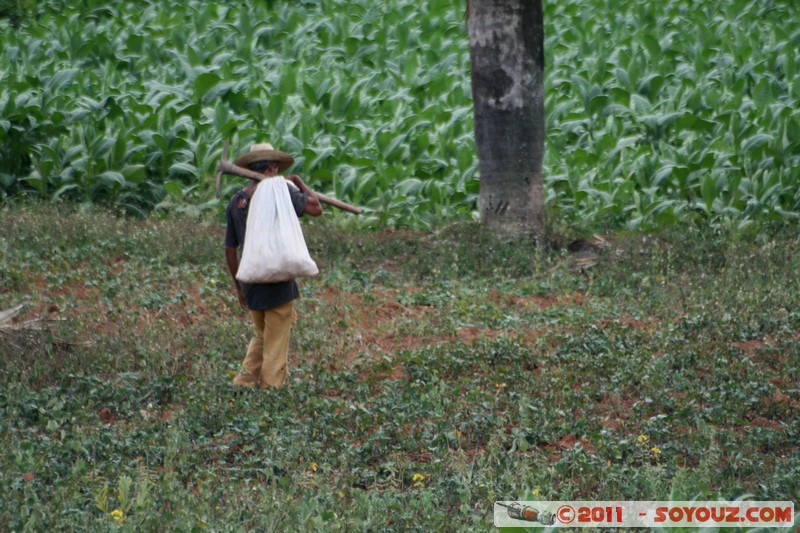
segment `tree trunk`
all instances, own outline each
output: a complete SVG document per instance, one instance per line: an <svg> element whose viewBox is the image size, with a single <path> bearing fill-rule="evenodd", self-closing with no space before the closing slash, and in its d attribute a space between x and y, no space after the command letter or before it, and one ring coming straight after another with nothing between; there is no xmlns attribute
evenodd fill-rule
<svg viewBox="0 0 800 533"><path fill-rule="evenodd" d="M475 135L480 168L479 208L482 222L489 227L516 235L541 234L543 230L544 196L542 178L542 165L544 149L544 95L543 91L544 51L543 13L541 0L468 0L468 27L473 91Z"/></svg>

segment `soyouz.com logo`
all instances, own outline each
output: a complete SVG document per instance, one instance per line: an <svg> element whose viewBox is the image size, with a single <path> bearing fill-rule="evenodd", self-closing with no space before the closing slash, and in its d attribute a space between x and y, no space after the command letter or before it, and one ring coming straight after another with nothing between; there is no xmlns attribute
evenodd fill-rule
<svg viewBox="0 0 800 533"><path fill-rule="evenodd" d="M689 527L780 527L791 528L795 523L794 503L787 501L632 501L497 501L494 507L494 526L499 527L642 527L650 528Z"/></svg>

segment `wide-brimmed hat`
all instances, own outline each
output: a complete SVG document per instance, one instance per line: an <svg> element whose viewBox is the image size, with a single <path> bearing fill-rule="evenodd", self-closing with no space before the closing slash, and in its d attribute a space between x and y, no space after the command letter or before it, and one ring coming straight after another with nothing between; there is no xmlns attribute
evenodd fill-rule
<svg viewBox="0 0 800 533"><path fill-rule="evenodd" d="M240 167L247 168L252 163L260 161L274 161L278 163L281 172L292 166L294 160L292 156L279 150L275 150L271 144L267 143L253 144L248 152L235 160L235 165Z"/></svg>

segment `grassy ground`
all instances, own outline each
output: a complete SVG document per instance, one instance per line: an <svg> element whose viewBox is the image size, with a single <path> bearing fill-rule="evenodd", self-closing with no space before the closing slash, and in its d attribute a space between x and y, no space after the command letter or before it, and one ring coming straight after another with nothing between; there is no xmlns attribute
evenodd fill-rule
<svg viewBox="0 0 800 533"><path fill-rule="evenodd" d="M242 391L229 385L249 338L248 320L235 303L223 263L221 226L181 220L128 220L97 211L33 205L0 210L0 310L24 303L23 318L49 318L48 329L34 334L0 334L0 487L0 530L104 529L237 530L490 530L494 499L713 499L746 495L765 500L800 500L800 241L779 235L745 243L692 230L673 235L610 237L595 266L580 272L570 254L492 238L472 224L455 225L435 233L355 233L323 219L304 222L310 247L321 266L321 276L303 283L287 388L279 391Z"/></svg>

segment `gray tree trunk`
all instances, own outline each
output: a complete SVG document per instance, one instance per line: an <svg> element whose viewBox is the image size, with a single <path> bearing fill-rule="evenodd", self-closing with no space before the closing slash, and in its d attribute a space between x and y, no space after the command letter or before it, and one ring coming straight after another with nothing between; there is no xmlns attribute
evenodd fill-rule
<svg viewBox="0 0 800 533"><path fill-rule="evenodd" d="M479 208L482 222L487 226L517 235L543 233L544 198L542 176L542 165L544 150L544 38L542 0L468 0L468 26L473 92L475 133L480 172Z"/></svg>

